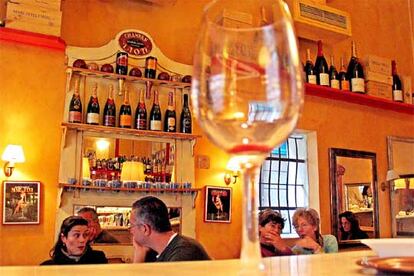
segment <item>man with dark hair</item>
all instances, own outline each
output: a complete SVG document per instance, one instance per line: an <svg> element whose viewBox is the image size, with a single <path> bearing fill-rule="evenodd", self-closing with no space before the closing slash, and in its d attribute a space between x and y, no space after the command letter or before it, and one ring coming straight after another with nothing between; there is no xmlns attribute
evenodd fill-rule
<svg viewBox="0 0 414 276"><path fill-rule="evenodd" d="M132 207L130 233L131 233L135 251L134 262L143 262L149 249L155 250L158 254L156 262L186 261L197 260L209 260L210 258L200 243L195 240L178 234L173 232L171 226L166 205L158 198L151 196L147 196L136 201Z"/></svg>
<svg viewBox="0 0 414 276"><path fill-rule="evenodd" d="M269 208L264 210L260 212L259 217L259 235L261 250L262 257L279 256L291 255L294 253L292 251L281 237L282 230L284 226L285 221L279 213Z"/></svg>
<svg viewBox="0 0 414 276"><path fill-rule="evenodd" d="M89 234L89 238L90 242L97 243L119 243L119 241L112 235L106 230L102 229L100 225L97 213L95 209L90 207L84 207L78 211L78 215L88 221Z"/></svg>

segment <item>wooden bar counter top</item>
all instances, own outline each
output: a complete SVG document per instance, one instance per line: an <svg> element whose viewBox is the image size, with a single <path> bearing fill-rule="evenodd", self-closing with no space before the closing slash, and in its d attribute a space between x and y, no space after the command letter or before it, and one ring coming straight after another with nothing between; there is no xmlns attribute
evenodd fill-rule
<svg viewBox="0 0 414 276"><path fill-rule="evenodd" d="M83 265L75 266L6 266L0 267L0 275L14 276L18 275L31 276L47 276L51 275L68 276L76 275L77 276L85 275L89 276L96 275L102 276L157 275L166 275L170 276L181 275L193 275L197 276L208 275L223 275L227 276L234 275L239 275L240 260L235 259L233 260L203 261L183 262L132 264ZM355 262L367 256L375 256L374 252L370 250L362 250L360 251L350 251L339 253L312 255L305 255L265 258L264 262L267 270L261 275L366 275L375 273L375 270L368 270L364 269Z"/></svg>

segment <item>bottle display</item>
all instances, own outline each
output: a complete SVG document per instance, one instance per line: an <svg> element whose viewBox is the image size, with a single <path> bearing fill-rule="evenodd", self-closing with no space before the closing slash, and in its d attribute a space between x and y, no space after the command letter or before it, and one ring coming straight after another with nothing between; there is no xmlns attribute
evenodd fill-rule
<svg viewBox="0 0 414 276"><path fill-rule="evenodd" d="M192 133L192 122L191 113L189 107L188 98L188 94L184 94L184 101L182 111L180 117L180 132L183 133Z"/></svg>
<svg viewBox="0 0 414 276"><path fill-rule="evenodd" d="M97 84L95 83L93 87L92 95L91 96L88 104L87 111L86 123L88 124L97 125L99 124L99 114L100 110L99 103L97 95Z"/></svg>
<svg viewBox="0 0 414 276"><path fill-rule="evenodd" d="M74 93L70 102L69 109L69 115L68 122L73 123L81 123L82 121L82 105L79 93L79 85L78 81L76 81L74 87Z"/></svg>
<svg viewBox="0 0 414 276"><path fill-rule="evenodd" d="M174 103L174 92L169 92L168 97L168 105L167 109L165 113L164 120L164 131L167 132L176 132L176 115Z"/></svg>
<svg viewBox="0 0 414 276"><path fill-rule="evenodd" d="M334 64L334 58L332 54L330 57L330 65L331 63L329 70L329 77L330 87L333 88L340 89L340 86L338 73L336 68Z"/></svg>
<svg viewBox="0 0 414 276"><path fill-rule="evenodd" d="M112 84L110 84L108 96L104 109L103 116L103 125L106 126L115 127L116 121L116 109L115 102L113 98L113 91L114 89Z"/></svg>
<svg viewBox="0 0 414 276"><path fill-rule="evenodd" d="M363 67L362 66L358 59L357 54L356 46L354 41L353 40L351 45L352 51L352 55L349 64L348 63L347 74L349 79L350 87L350 91L360 93L365 93L365 84Z"/></svg>
<svg viewBox="0 0 414 276"><path fill-rule="evenodd" d="M346 69L344 63L344 59L342 56L340 60L341 65L340 70L338 76L340 83L340 89L343 90L349 90L349 80L347 76Z"/></svg>
<svg viewBox="0 0 414 276"><path fill-rule="evenodd" d="M116 58L116 66L115 71L117 74L126 75L128 74L128 53L124 52L118 52Z"/></svg>
<svg viewBox="0 0 414 276"><path fill-rule="evenodd" d="M325 58L323 54L323 45L321 40L319 40L318 43L318 48L317 59L316 59L314 68L317 80L317 84L323 86L329 86L329 72L328 65Z"/></svg>
<svg viewBox="0 0 414 276"><path fill-rule="evenodd" d="M144 97L144 91L145 90L141 89L139 95L139 102L136 109L135 116L135 123L136 129L141 130L146 130L147 128L147 112Z"/></svg>
<svg viewBox="0 0 414 276"><path fill-rule="evenodd" d="M306 63L304 69L306 78L306 82L309 83L313 84L317 84L316 75L315 76L314 66L310 56L310 49L306 49Z"/></svg>
<svg viewBox="0 0 414 276"><path fill-rule="evenodd" d="M150 78L155 79L156 77L157 62L157 58L150 56L146 58L145 66L145 70L144 75L146 78Z"/></svg>
<svg viewBox="0 0 414 276"><path fill-rule="evenodd" d="M403 102L403 98L402 85L400 78L397 72L397 68L396 61L394 60L392 60L392 76L393 80L392 89L392 97L393 101L399 102Z"/></svg>
<svg viewBox="0 0 414 276"><path fill-rule="evenodd" d="M158 91L156 90L154 90L154 99L152 107L150 113L149 119L150 123L149 126L149 130L157 131L161 131L162 129L162 122L161 124L162 117L160 105L159 106Z"/></svg>
<svg viewBox="0 0 414 276"><path fill-rule="evenodd" d="M124 128L131 128L132 116L132 112L129 100L129 93L127 89L125 89L124 98L123 104L121 106L119 116L119 127Z"/></svg>

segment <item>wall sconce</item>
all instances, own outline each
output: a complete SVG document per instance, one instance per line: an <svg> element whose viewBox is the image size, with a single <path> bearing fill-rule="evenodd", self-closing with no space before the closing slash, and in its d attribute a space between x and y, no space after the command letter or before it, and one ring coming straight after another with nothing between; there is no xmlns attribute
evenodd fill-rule
<svg viewBox="0 0 414 276"><path fill-rule="evenodd" d="M401 175L403 174L399 174L394 170L388 170L387 173L386 182L388 183L383 182L381 185L381 191L385 191L388 186L389 188L390 184L389 183L393 181L394 183L393 188L394 190L401 189L414 189L414 182L409 180L411 179L409 178L414 178L414 174L407 174Z"/></svg>
<svg viewBox="0 0 414 276"><path fill-rule="evenodd" d="M237 158L231 158L228 162L226 167L226 171L224 175L224 181L226 185L235 184L236 184L237 180L239 176L240 168L239 162Z"/></svg>
<svg viewBox="0 0 414 276"><path fill-rule="evenodd" d="M21 163L25 162L25 158L22 146L20 145L8 145L5 150L2 156L2 160L6 162L4 166L4 173L6 177L10 177L12 175L15 165L15 163Z"/></svg>

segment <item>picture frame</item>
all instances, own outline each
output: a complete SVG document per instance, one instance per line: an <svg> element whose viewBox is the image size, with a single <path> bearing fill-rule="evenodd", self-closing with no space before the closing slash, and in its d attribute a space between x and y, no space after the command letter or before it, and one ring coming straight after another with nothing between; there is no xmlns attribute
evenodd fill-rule
<svg viewBox="0 0 414 276"><path fill-rule="evenodd" d="M40 224L40 211L41 189L40 181L3 181L3 216L2 223L5 224L23 225L32 224Z"/></svg>
<svg viewBox="0 0 414 276"><path fill-rule="evenodd" d="M205 189L205 203L204 220L205 222L224 223L230 223L231 221L232 194L232 188L228 187L206 186Z"/></svg>

